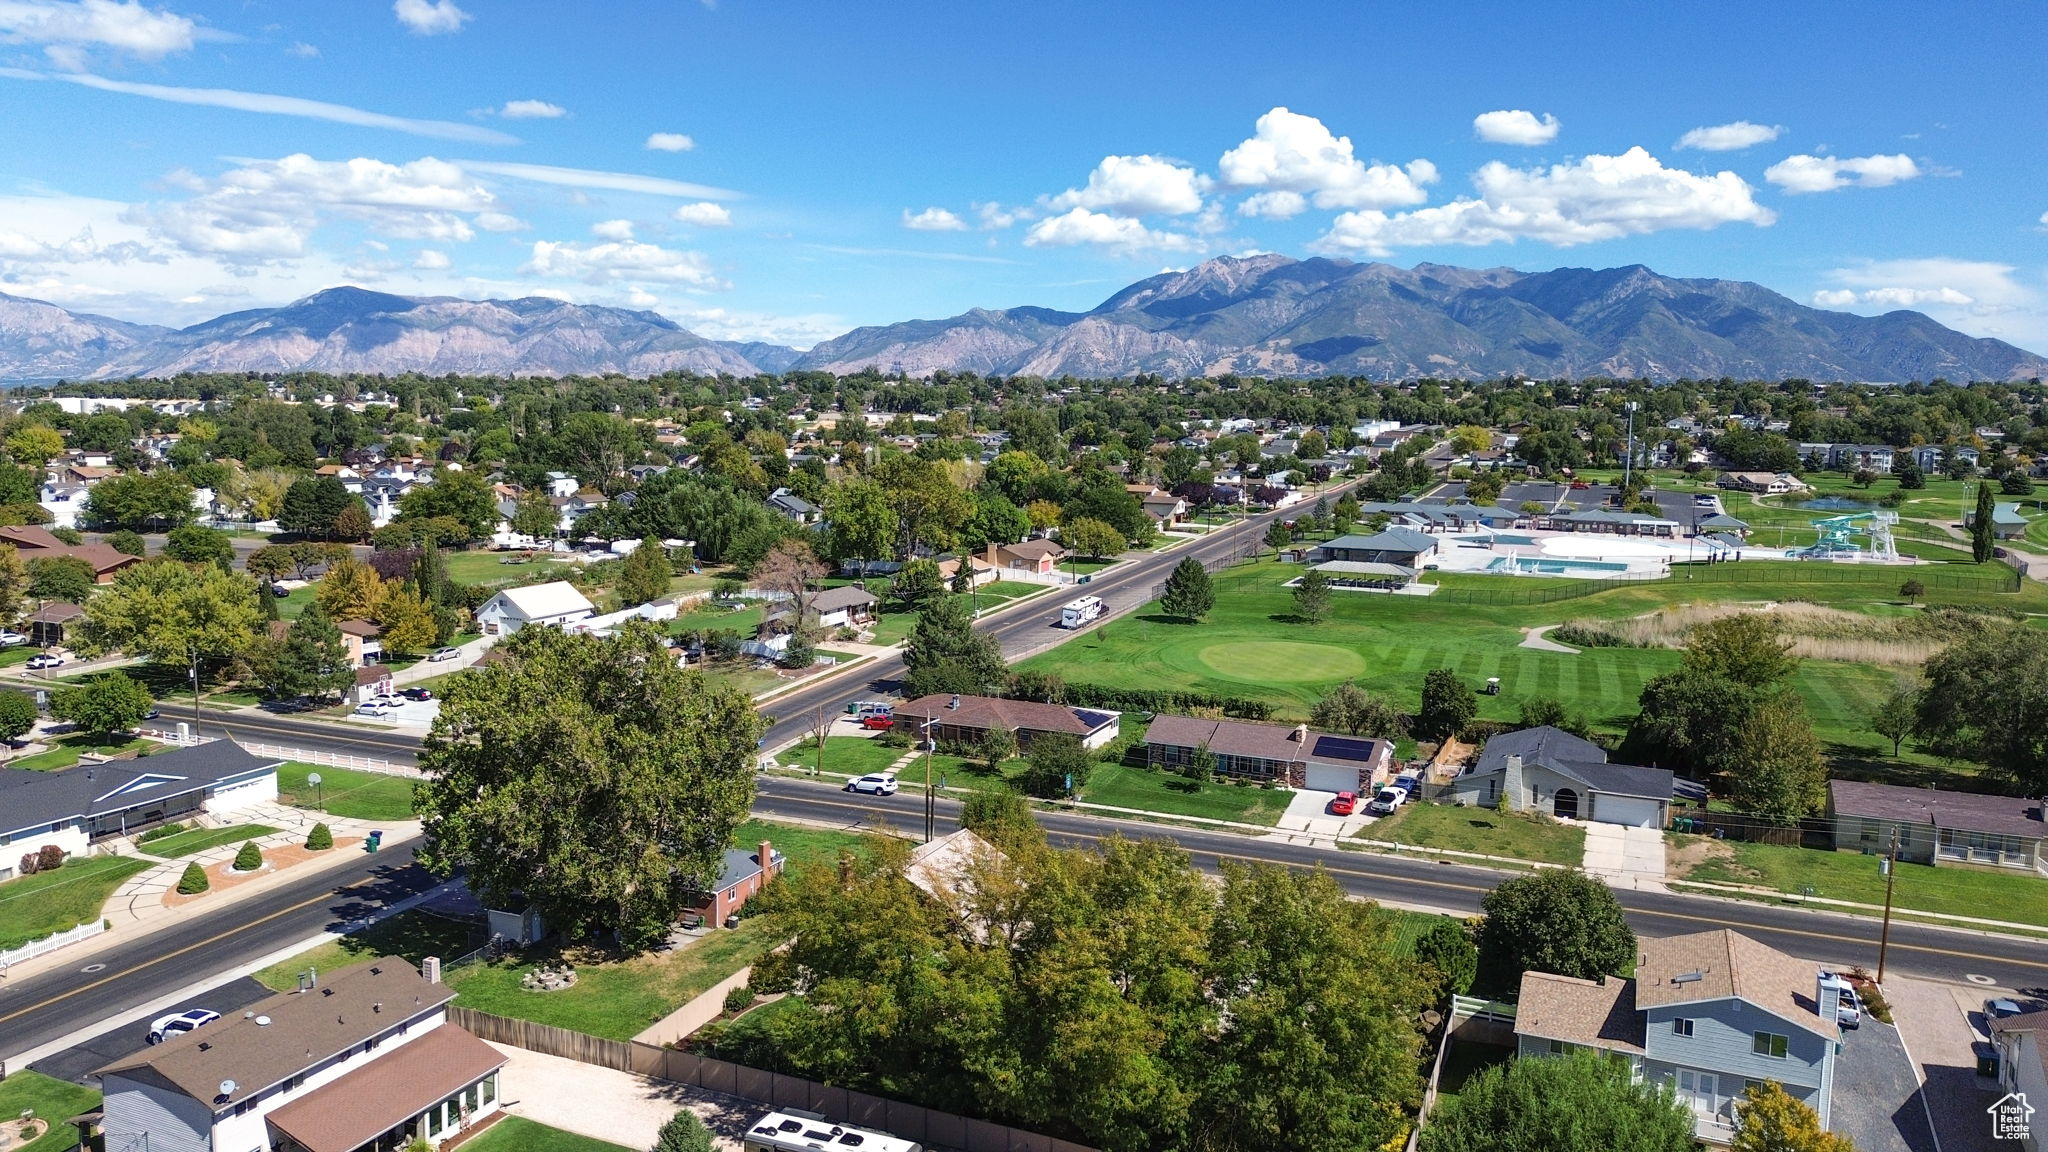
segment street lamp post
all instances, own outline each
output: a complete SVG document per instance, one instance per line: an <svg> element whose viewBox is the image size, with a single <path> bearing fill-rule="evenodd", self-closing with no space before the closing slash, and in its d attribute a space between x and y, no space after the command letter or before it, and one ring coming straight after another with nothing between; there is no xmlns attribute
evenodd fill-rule
<svg viewBox="0 0 2048 1152"><path fill-rule="evenodd" d="M1627 433L1625 451L1623 490L1627 491L1632 475L1633 453L1633 417L1637 409L1637 402L1631 401L1626 405L1627 415Z"/></svg>
<svg viewBox="0 0 2048 1152"><path fill-rule="evenodd" d="M1881 987L1884 981L1888 951L1888 939L1892 908L1899 840L1898 831L1894 828L1886 856L1881 859L1881 866L1887 881L1884 914L1881 930L1879 958L1876 981Z"/></svg>

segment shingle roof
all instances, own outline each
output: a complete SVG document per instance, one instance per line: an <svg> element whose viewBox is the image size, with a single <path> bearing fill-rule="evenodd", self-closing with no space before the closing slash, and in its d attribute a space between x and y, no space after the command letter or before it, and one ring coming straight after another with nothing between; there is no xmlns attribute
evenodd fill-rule
<svg viewBox="0 0 2048 1152"><path fill-rule="evenodd" d="M311 1152L353 1152L506 1064L508 1058L458 1026L444 1024L409 1042L387 1050L376 1059L267 1114L265 1120Z"/></svg>
<svg viewBox="0 0 2048 1152"><path fill-rule="evenodd" d="M1833 1040L1840 1030L1832 1016L1824 1018L1817 1012L1817 968L1813 963L1784 954L1739 933L1724 929L1678 936L1644 939L1640 944L1635 995L1638 1007L1647 1008L1737 997L1807 1031Z"/></svg>
<svg viewBox="0 0 2048 1152"><path fill-rule="evenodd" d="M848 585L823 591L813 598L812 606L815 611L821 613L869 605L878 602L876 596L856 586Z"/></svg>
<svg viewBox="0 0 2048 1152"><path fill-rule="evenodd" d="M1504 768L1507 756L1520 755L1525 764L1534 763L1550 766L1553 762L1564 759L1595 762L1606 761L1606 752L1598 745L1548 724L1497 734L1487 741L1475 765L1475 772L1488 772Z"/></svg>
<svg viewBox="0 0 2048 1152"><path fill-rule="evenodd" d="M1965 793L1841 780L1830 782L1831 806L1836 815L1928 825L1938 828L2036 838L2048 837L2048 823L2043 823L2041 801L2029 798Z"/></svg>
<svg viewBox="0 0 2048 1152"><path fill-rule="evenodd" d="M89 816L112 814L212 785L221 780L282 763L280 758L255 756L230 740L218 740L150 757L80 766L52 773L0 767L0 833Z"/></svg>
<svg viewBox="0 0 2048 1152"><path fill-rule="evenodd" d="M1169 747L1207 747L1215 754L1252 757L1289 763L1313 761L1368 767L1378 762L1383 741L1310 731L1304 740L1295 740L1298 727L1158 714L1147 729L1145 743Z"/></svg>
<svg viewBox="0 0 2048 1152"><path fill-rule="evenodd" d="M1599 982L1533 971L1522 974L1514 1029L1517 1034L1642 1055L1645 1051L1645 1017L1636 1007L1633 981L1612 978Z"/></svg>
<svg viewBox="0 0 2048 1152"><path fill-rule="evenodd" d="M956 697L946 693L935 693L898 706L893 712L900 722L907 720L921 722L937 716L940 724L991 730L1001 727L1012 731L1062 732L1084 737L1096 727L1084 721L1076 710L1058 705L1018 700L962 695L957 708L948 707Z"/></svg>
<svg viewBox="0 0 2048 1152"><path fill-rule="evenodd" d="M1399 526L1392 526L1379 533L1368 536L1348 535L1334 538L1319 547L1327 551L1354 551L1425 552L1435 548L1439 542L1429 535Z"/></svg>
<svg viewBox="0 0 2048 1152"><path fill-rule="evenodd" d="M100 1069L97 1074L156 1080L215 1109L252 1098L271 1086L451 1001L455 994L447 985L427 983L404 959L385 957L333 973L312 993L279 993L249 1006L245 1016L225 1018ZM222 1096L218 1086L232 1080L236 1090Z"/></svg>

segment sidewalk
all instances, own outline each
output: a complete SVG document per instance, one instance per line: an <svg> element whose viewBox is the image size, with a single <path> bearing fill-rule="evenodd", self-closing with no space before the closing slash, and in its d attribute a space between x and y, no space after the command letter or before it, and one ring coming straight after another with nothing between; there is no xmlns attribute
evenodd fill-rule
<svg viewBox="0 0 2048 1152"><path fill-rule="evenodd" d="M1853 914L1876 916L1883 914L1883 906L1815 896L1811 897L1760 887L1688 880L1677 881L1686 889L1710 893L1730 893L1738 896L1763 897L1788 905L1813 907L1822 910L1845 910ZM2048 926L1936 912L1894 905L1893 917L1907 916L1939 921L1945 924L2009 934L2015 932L2039 936L2048 933Z"/></svg>

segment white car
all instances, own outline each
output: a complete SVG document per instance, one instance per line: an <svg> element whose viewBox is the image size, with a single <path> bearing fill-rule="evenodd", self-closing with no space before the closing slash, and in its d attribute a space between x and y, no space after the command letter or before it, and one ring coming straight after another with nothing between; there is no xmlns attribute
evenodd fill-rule
<svg viewBox="0 0 2048 1152"><path fill-rule="evenodd" d="M442 647L434 650L427 659L431 662L440 662L459 658L460 650L453 647Z"/></svg>
<svg viewBox="0 0 2048 1152"><path fill-rule="evenodd" d="M898 790L898 781L894 775L886 773L873 773L854 779L847 784L846 790L859 793L869 793L877 795L895 795Z"/></svg>
<svg viewBox="0 0 2048 1152"><path fill-rule="evenodd" d="M1408 793L1397 787L1389 786L1381 789L1366 806L1367 813L1375 815L1391 815L1407 798Z"/></svg>
<svg viewBox="0 0 2048 1152"><path fill-rule="evenodd" d="M152 1046L188 1033L220 1018L219 1014L209 1010L195 1009L160 1017L153 1022L146 1037L146 1042Z"/></svg>
<svg viewBox="0 0 2048 1152"><path fill-rule="evenodd" d="M354 714L365 717L380 718L388 716L396 710L395 705L385 702L381 698L367 701L360 705L354 710Z"/></svg>
<svg viewBox="0 0 2048 1152"><path fill-rule="evenodd" d="M384 693L373 698L372 702L384 705L394 709L402 707L407 702L404 697L395 693Z"/></svg>
<svg viewBox="0 0 2048 1152"><path fill-rule="evenodd" d="M29 638L22 634L9 630L0 630L0 647L14 647L29 643Z"/></svg>
<svg viewBox="0 0 2048 1152"><path fill-rule="evenodd" d="M65 659L61 656L45 653L31 657L26 663L26 667L32 670L36 670L59 667L65 664Z"/></svg>

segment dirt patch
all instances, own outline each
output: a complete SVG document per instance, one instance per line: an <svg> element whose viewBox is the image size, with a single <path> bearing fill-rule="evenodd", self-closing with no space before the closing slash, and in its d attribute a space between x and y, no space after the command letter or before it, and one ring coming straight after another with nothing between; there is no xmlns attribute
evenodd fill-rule
<svg viewBox="0 0 2048 1152"><path fill-rule="evenodd" d="M162 901L165 906L174 908L203 899L210 895L317 858L330 858L336 853L362 844L362 837L335 838L334 848L322 851L309 850L301 843L263 849L264 868L249 872L234 871L232 858L205 869L210 885L208 891L192 895L180 894L174 886L165 892Z"/></svg>
<svg viewBox="0 0 2048 1152"><path fill-rule="evenodd" d="M17 1148L22 1148L34 1143L50 1131L51 1123L46 1120L38 1118L25 1121L11 1120L6 1122L4 1130L0 1130L0 1152L5 1152Z"/></svg>
<svg viewBox="0 0 2048 1152"><path fill-rule="evenodd" d="M1703 865L1714 864L1717 872L1732 872L1749 871L1733 865L1734 851L1726 842L1704 837L1688 837L1683 842L1667 845L1667 875L1674 879L1684 879Z"/></svg>

